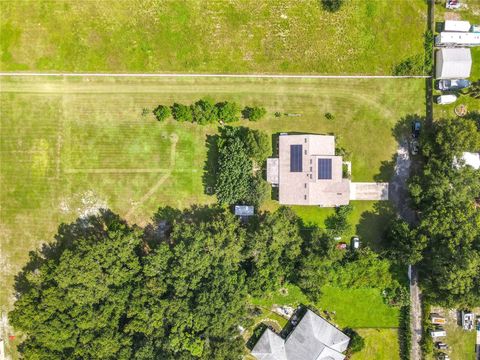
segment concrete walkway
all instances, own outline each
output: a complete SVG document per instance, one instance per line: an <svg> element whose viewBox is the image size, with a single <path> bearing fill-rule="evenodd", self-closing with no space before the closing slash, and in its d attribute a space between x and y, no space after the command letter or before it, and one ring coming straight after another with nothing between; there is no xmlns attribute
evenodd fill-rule
<svg viewBox="0 0 480 360"><path fill-rule="evenodd" d="M389 183L361 182L350 182L350 200L374 200L372 201L388 200L389 196Z"/></svg>
<svg viewBox="0 0 480 360"><path fill-rule="evenodd" d="M155 78L183 77L186 78L251 78L294 79L427 79L431 76L417 75L419 76L401 76L379 75L320 75L298 74L218 74L196 73L90 73L48 72L0 72L0 76L39 76L72 77L132 77Z"/></svg>

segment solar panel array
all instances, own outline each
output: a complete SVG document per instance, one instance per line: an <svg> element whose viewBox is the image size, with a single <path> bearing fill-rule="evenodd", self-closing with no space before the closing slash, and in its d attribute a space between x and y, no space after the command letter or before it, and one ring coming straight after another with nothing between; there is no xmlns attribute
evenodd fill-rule
<svg viewBox="0 0 480 360"><path fill-rule="evenodd" d="M320 158L319 160L318 158L318 179L332 179L332 159L324 159Z"/></svg>
<svg viewBox="0 0 480 360"><path fill-rule="evenodd" d="M290 172L302 172L303 167L302 166L303 161L302 160L302 152L303 148L302 145L290 145Z"/></svg>

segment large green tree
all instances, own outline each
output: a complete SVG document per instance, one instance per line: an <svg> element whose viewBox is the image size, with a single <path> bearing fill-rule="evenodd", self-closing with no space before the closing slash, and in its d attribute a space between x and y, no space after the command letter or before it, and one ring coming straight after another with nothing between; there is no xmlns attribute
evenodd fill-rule
<svg viewBox="0 0 480 360"><path fill-rule="evenodd" d="M70 226L61 227L56 243L47 251L31 255L31 262L20 275L17 283L18 297L10 317L13 326L24 333L26 337L20 348L25 359L131 359L133 339L125 328L129 321L127 313L131 297L138 283L141 272L141 266L138 254L140 250L140 235L117 217L107 214L101 217L89 220L82 220Z"/></svg>

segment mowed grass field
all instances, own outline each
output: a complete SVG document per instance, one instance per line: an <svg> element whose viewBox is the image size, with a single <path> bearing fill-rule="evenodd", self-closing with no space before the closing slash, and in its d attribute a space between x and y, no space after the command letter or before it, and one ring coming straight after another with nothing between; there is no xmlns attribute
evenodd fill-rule
<svg viewBox="0 0 480 360"><path fill-rule="evenodd" d="M0 1L0 69L4 71L19 70L114 72L199 72L227 73L248 72L346 74L391 74L394 66L410 57L423 54L423 34L426 28L427 7L425 0L346 0L338 13L330 13L323 9L321 0L271 0L267 1L247 0L215 1L189 0L185 1L159 0L96 1L92 0L38 0L34 1Z"/></svg>
<svg viewBox="0 0 480 360"><path fill-rule="evenodd" d="M215 198L205 194L202 178L207 154L207 135L217 133L217 125L203 126L168 121L159 124L151 114L142 117L143 109L153 109L157 104L191 103L201 96L211 96L215 101L232 100L244 105L258 104L267 107L267 117L256 124L242 121L238 124L262 129L269 133L294 132L333 133L338 137L338 143L352 153L353 181L372 181L379 172L383 162L391 160L397 145L392 133L393 125L408 114L422 113L424 109L424 80L402 79L339 80L180 78L89 78L1 77L0 110L1 123L0 140L0 249L2 290L0 299L3 309L11 304L13 277L25 262L29 251L52 239L60 222L69 222L100 207L109 207L132 223L145 224L159 206L168 205L181 208L194 204L214 203ZM299 117L274 118L274 111L303 114ZM336 118L327 121L324 112L331 112Z"/></svg>

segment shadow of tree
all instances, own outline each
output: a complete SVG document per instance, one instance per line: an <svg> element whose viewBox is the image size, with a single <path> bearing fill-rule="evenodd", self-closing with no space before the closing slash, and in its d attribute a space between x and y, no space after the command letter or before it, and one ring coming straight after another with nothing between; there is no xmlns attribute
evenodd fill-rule
<svg viewBox="0 0 480 360"><path fill-rule="evenodd" d="M389 201L379 201L374 204L373 209L374 210L363 212L361 216L358 224L356 227L356 232L361 238L365 245L369 246L373 251L380 252L386 249L384 242L384 236L392 219L396 218L396 213L393 204Z"/></svg>
<svg viewBox="0 0 480 360"><path fill-rule="evenodd" d="M203 170L202 182L204 187L204 193L208 195L213 195L215 186L216 178L216 169L218 157L218 147L217 143L220 137L220 136L216 134L214 135L207 135L205 144L207 149L207 158L204 165Z"/></svg>
<svg viewBox="0 0 480 360"><path fill-rule="evenodd" d="M63 223L59 225L57 233L54 237L55 240L49 243L43 244L39 250L29 252L29 259L26 264L22 269L15 277L14 289L17 294L22 294L26 292L30 289L32 283L29 278L33 274L38 271L44 263L51 260L58 261L65 250L74 248L78 239L91 238L102 238L107 236L108 232L116 229L120 226L128 226L125 220L121 219L119 215L114 213L108 209L101 209L98 215L94 215L84 218L78 218L75 222L68 224Z"/></svg>
<svg viewBox="0 0 480 360"><path fill-rule="evenodd" d="M392 178L395 172L395 166L397 159L397 154L393 154L392 159L387 161L387 160L381 162L380 170L379 174L374 175L374 180L377 182L389 182Z"/></svg>

